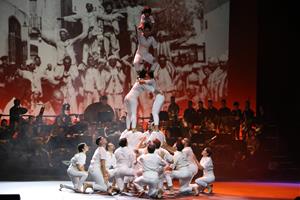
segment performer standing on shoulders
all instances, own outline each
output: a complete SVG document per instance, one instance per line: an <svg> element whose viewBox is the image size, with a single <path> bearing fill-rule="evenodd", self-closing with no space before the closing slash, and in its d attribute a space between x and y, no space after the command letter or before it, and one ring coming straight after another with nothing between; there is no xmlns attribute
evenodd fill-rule
<svg viewBox="0 0 300 200"><path fill-rule="evenodd" d="M152 35L152 27L150 23L144 23L139 27L138 32L138 46L134 59L133 63L135 68L136 68L136 71L140 71L143 64L143 61L146 56L150 56L150 60L154 61L154 59L152 55L150 54L149 49L152 46L154 49L154 56L156 59L156 50L158 45L156 41Z"/></svg>

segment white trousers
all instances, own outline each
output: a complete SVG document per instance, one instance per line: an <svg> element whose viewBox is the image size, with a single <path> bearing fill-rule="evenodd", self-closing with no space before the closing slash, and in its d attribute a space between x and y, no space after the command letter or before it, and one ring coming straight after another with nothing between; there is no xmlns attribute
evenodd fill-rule
<svg viewBox="0 0 300 200"><path fill-rule="evenodd" d="M149 189L148 194L151 197L156 197L158 192L158 188L159 178L156 172L144 172L144 174L142 176L138 177L134 180L134 184L139 192L143 191L143 187L146 186L148 186Z"/></svg>
<svg viewBox="0 0 300 200"><path fill-rule="evenodd" d="M119 167L117 167L115 173L115 177L116 183L118 187L121 191L124 189L124 178L128 176L130 177L135 175L135 172L133 168L129 168L126 166Z"/></svg>
<svg viewBox="0 0 300 200"><path fill-rule="evenodd" d="M68 189L75 190L80 190L82 187L84 182L87 178L88 177L88 173L86 172L77 170L73 168L68 168L67 173L71 180L73 184L73 187L67 185L63 185L63 187Z"/></svg>
<svg viewBox="0 0 300 200"><path fill-rule="evenodd" d="M207 175L203 176L199 178L198 178L194 181L199 185L205 187L207 187L207 185L215 181L215 176L213 175Z"/></svg>
<svg viewBox="0 0 300 200"><path fill-rule="evenodd" d="M154 101L152 109L152 114L154 122L154 125L159 125L159 113L162 106L164 102L165 98L162 94L157 94Z"/></svg>
<svg viewBox="0 0 300 200"><path fill-rule="evenodd" d="M192 191L192 187L190 184L190 182L193 176L192 172L190 171L189 167L185 167L178 170L173 170L170 174L170 176L166 176L168 186L170 187L173 186L172 179L179 179L180 189L178 190L182 193L191 193Z"/></svg>
<svg viewBox="0 0 300 200"><path fill-rule="evenodd" d="M89 173L89 175L93 182L93 190L95 190L105 192L107 191L107 185L104 180L101 169L100 170L100 166L96 166L94 167L90 167L88 171Z"/></svg>
<svg viewBox="0 0 300 200"><path fill-rule="evenodd" d="M125 109L127 113L126 118L126 128L129 129L131 124L131 128L135 129L136 128L137 120L137 111L138 101L136 97L129 94L127 94L124 99Z"/></svg>

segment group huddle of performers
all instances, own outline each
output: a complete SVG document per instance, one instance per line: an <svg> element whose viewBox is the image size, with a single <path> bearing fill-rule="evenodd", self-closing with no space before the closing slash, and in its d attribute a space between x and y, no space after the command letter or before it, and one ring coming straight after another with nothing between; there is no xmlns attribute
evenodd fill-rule
<svg viewBox="0 0 300 200"><path fill-rule="evenodd" d="M71 160L67 172L74 186L70 186L61 184L59 189L66 188L85 193L89 187L94 191L110 194L131 192L137 194L140 198L146 193L151 198L161 198L165 189L174 194L173 183L174 178L179 180L179 192L183 194L192 194L197 195L207 189L208 194L212 192L212 187L211 183L215 180L211 155L211 149L207 147L202 152L202 158L199 163L190 146L187 138L177 141L173 147L167 145L165 136L159 129L159 113L165 98L163 94L156 85L155 81L153 77L155 59L156 55L152 55L149 50L151 46L155 48L155 39L151 35L153 22L151 12L144 12L141 18L141 23L138 29L138 47L134 59L133 64L138 74L138 79L124 99L125 108L127 113L126 120L126 129L121 135L119 141L119 146L114 153L111 149L112 144L107 145L107 141L105 137L98 137L95 142L98 147L95 151L89 166L88 171L85 171L86 154L90 148L83 142L78 145L78 152ZM155 98L152 108L153 123L151 129L143 133L136 130L137 120L137 114L138 98L141 93L145 91L151 93ZM194 184L190 184L199 169L203 171L203 176L196 179ZM88 176L92 182L86 182Z"/></svg>
<svg viewBox="0 0 300 200"><path fill-rule="evenodd" d="M119 141L119 147L114 151L114 147L112 143L107 144L106 138L101 136L96 139L96 144L98 147L95 151L89 166L88 171L85 171L86 154L90 147L85 143L78 144L78 153L72 157L67 172L74 186L60 184L60 191L63 188L74 190L75 192L86 193L89 187L94 192L111 195L118 194L135 194L139 197L143 197L146 193L151 198L161 198L165 191L168 190L168 194L174 194L173 181L176 178L179 182L179 193L183 195L197 195L201 192L212 193L212 184L215 179L213 168L213 163L211 157L212 152L209 147L204 148L200 162L196 158L190 146L187 138L177 141L172 148L166 144L163 132L151 130L143 133L138 131L129 130L125 130L122 134ZM195 183L191 183L198 170L203 170L203 176L199 178L195 179ZM90 182L86 181L88 177L92 180Z"/></svg>

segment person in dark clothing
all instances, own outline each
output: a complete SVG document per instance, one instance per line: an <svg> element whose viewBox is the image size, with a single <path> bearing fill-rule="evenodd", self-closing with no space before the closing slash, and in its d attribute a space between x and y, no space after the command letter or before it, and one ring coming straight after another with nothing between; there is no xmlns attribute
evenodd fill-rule
<svg viewBox="0 0 300 200"><path fill-rule="evenodd" d="M172 96L171 99L170 106L169 104L168 110L168 114L171 120L177 121L179 112L179 108L180 109L178 105L175 101L175 96Z"/></svg>
<svg viewBox="0 0 300 200"><path fill-rule="evenodd" d="M218 111L218 127L220 132L221 132L225 129L226 125L228 128L229 124L229 118L231 114L231 110L227 107L226 102L225 98L224 100L223 98L221 101L221 107Z"/></svg>
<svg viewBox="0 0 300 200"><path fill-rule="evenodd" d="M232 121L232 127L231 125L234 134L233 135L233 136L235 140L239 140L240 138L239 134L240 132L240 124L242 120L242 112L239 108L239 102L234 102L233 104L233 108L231 112L232 119L231 123Z"/></svg>
<svg viewBox="0 0 300 200"><path fill-rule="evenodd" d="M10 115L9 122L10 120L10 124L9 124L12 130L13 130L20 121L21 119L21 115L26 113L27 111L27 109L20 106L21 105L21 101L19 99L15 99L14 102L14 106L10 108L9 115Z"/></svg>
<svg viewBox="0 0 300 200"><path fill-rule="evenodd" d="M207 112L207 109L204 108L203 101L200 100L198 103L197 118L198 124L202 126L203 125L204 125Z"/></svg>
<svg viewBox="0 0 300 200"><path fill-rule="evenodd" d="M192 101L188 101L188 108L184 111L184 115L183 117L186 122L187 122L188 126L188 127L192 127L194 125L196 116L196 111L193 107L193 103Z"/></svg>
<svg viewBox="0 0 300 200"><path fill-rule="evenodd" d="M218 110L214 107L213 102L212 100L208 100L208 104L206 116L207 120L212 122L212 123L216 124L217 120Z"/></svg>
<svg viewBox="0 0 300 200"><path fill-rule="evenodd" d="M243 115L242 124L242 132L243 140L246 140L247 137L251 128L252 124L254 120L255 115L253 110L252 110L250 106L250 102L248 99L245 103L245 108L242 115Z"/></svg>

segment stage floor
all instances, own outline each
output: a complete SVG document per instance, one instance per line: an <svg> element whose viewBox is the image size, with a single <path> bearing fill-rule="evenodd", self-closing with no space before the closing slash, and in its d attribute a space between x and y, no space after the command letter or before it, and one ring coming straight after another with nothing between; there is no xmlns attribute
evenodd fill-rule
<svg viewBox="0 0 300 200"><path fill-rule="evenodd" d="M297 196L300 196L300 183L281 183L259 182L216 182L214 185L214 193L210 195L202 194L198 196L178 196L170 197L165 194L164 199L187 199L194 200L198 199L221 200L244 200L248 199L252 200L283 199L293 199ZM58 191L59 184L71 184L71 182L55 181L36 181L34 182L0 182L0 194L20 194L22 200L87 200L110 199L124 200L131 199L142 199L140 198L119 195L113 196L108 196L96 194L81 194L68 190Z"/></svg>

